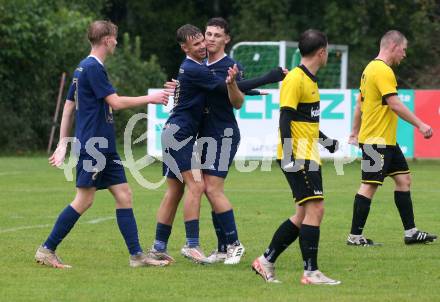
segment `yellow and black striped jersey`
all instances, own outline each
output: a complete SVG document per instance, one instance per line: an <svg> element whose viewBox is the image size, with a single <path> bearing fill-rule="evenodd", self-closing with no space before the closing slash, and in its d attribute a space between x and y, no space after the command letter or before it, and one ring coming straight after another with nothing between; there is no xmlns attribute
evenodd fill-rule
<svg viewBox="0 0 440 302"><path fill-rule="evenodd" d="M290 122L290 137L292 138L293 158L298 159L313 160L320 165L320 158L317 146L319 135L320 99L316 77L302 64L289 72L281 84L280 95L280 110L292 111L292 119ZM281 134L277 150L277 159L283 159L283 150L281 142Z"/></svg>
<svg viewBox="0 0 440 302"><path fill-rule="evenodd" d="M364 70L362 75L360 84L361 104L361 110L362 114L361 121L361 126L358 138L359 143L368 144L383 144L392 146L396 145L396 138L398 118L397 114L387 105L386 98L393 95L397 95L397 83L395 75L391 67L381 60L375 59L368 64Z"/></svg>

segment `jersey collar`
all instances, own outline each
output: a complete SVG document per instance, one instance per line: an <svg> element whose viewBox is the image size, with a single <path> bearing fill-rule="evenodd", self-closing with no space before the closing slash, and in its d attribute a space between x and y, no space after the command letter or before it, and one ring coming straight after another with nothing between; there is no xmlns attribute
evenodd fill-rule
<svg viewBox="0 0 440 302"><path fill-rule="evenodd" d="M302 64L298 66L313 82L317 82L317 77L310 72L305 65Z"/></svg>
<svg viewBox="0 0 440 302"><path fill-rule="evenodd" d="M186 58L200 65L203 65L203 63L201 63L188 56L186 56Z"/></svg>
<svg viewBox="0 0 440 302"><path fill-rule="evenodd" d="M224 57L222 57L215 61L210 63L209 64L207 59L206 64L208 66L215 64L220 61L227 56L225 52L223 56Z"/></svg>
<svg viewBox="0 0 440 302"><path fill-rule="evenodd" d="M384 63L385 65L389 66L385 61L381 59L376 58L372 60L375 61L380 61Z"/></svg>
<svg viewBox="0 0 440 302"><path fill-rule="evenodd" d="M103 66L104 66L103 62L97 57L93 55L89 55L88 57L94 58L97 62Z"/></svg>

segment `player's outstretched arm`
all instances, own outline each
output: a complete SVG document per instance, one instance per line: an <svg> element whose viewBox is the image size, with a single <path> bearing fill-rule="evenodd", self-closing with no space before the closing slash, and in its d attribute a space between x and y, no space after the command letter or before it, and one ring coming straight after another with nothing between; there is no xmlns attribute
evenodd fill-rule
<svg viewBox="0 0 440 302"><path fill-rule="evenodd" d="M397 95L392 95L394 96L389 96L386 100L388 105L397 115L417 128L422 135L427 139L433 135L433 131L431 127L423 122L413 113L402 103Z"/></svg>
<svg viewBox="0 0 440 302"><path fill-rule="evenodd" d="M274 83L278 82L283 80L286 75L286 70L280 67L278 67L259 77L241 81L237 82L238 88L243 92L249 91L263 85ZM214 90L220 93L226 94L227 92L226 84L219 82L219 83Z"/></svg>
<svg viewBox="0 0 440 302"><path fill-rule="evenodd" d="M124 96L120 96L115 93L107 96L105 100L114 110L118 110L136 107L141 106L148 104L160 104L167 105L168 101L168 97L173 93L169 89L166 89L147 95L135 97Z"/></svg>
<svg viewBox="0 0 440 302"><path fill-rule="evenodd" d="M239 109L242 107L244 100L244 96L237 86L236 77L239 71L236 64L235 63L233 67L228 69L228 75L225 81L227 86L228 93L229 99L232 105L235 109Z"/></svg>
<svg viewBox="0 0 440 302"><path fill-rule="evenodd" d="M361 95L359 92L357 99L354 111L353 122L352 130L350 135L349 138L348 143L354 145L358 146L358 135L360 130L361 122Z"/></svg>
<svg viewBox="0 0 440 302"><path fill-rule="evenodd" d="M52 155L49 159L49 164L58 168L64 161L67 148L67 142L68 144L67 138L69 137L73 122L75 109L75 102L68 100L66 100L63 110L62 118L60 128L60 135L59 142L56 149Z"/></svg>

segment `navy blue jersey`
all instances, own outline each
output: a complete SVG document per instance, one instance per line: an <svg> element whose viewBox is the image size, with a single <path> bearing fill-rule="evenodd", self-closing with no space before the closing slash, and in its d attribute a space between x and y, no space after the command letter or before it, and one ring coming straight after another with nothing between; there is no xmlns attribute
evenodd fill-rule
<svg viewBox="0 0 440 302"><path fill-rule="evenodd" d="M166 124L176 124L180 129L175 135L176 139L183 139L190 136L196 136L198 132L200 123L206 106L206 92L211 91L223 81L223 79L216 77L212 71L203 64L197 62L187 57L180 66L177 79L178 83L174 95L174 105Z"/></svg>
<svg viewBox="0 0 440 302"><path fill-rule="evenodd" d="M105 68L96 58L89 56L80 62L73 75L73 80L68 92L67 100L75 102L76 110L75 136L81 144L81 148L80 153L86 153L86 143L92 138L102 137L106 139L108 143L108 147L100 147L96 144L93 144L98 151L102 153L112 153L116 151L112 109L103 98L116 92L109 80Z"/></svg>
<svg viewBox="0 0 440 302"><path fill-rule="evenodd" d="M234 141L238 141L240 138L239 128L234 114L233 107L227 95L212 92L207 93L207 109L203 117L202 123L200 127L199 136L206 136L218 138L223 137L225 128L232 128ZM210 70L217 76L225 80L228 75L228 69L236 63L240 72L237 76L236 80L239 81L243 79L243 68L228 56L224 56L223 58L209 65L206 60L205 63Z"/></svg>

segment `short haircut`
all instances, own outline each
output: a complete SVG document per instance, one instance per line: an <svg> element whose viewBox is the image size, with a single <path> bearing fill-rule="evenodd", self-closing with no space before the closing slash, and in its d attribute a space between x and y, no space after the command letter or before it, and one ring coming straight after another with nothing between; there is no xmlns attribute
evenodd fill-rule
<svg viewBox="0 0 440 302"><path fill-rule="evenodd" d="M177 41L179 44L183 44L187 42L189 38L190 39L193 39L200 35L204 36L203 35L200 29L197 27L193 25L189 24L186 24L177 29L176 36Z"/></svg>
<svg viewBox="0 0 440 302"><path fill-rule="evenodd" d="M89 26L87 34L89 42L93 45L95 45L99 44L103 37L108 36L113 36L117 37L118 29L118 27L110 21L100 20L91 23Z"/></svg>
<svg viewBox="0 0 440 302"><path fill-rule="evenodd" d="M210 19L209 19L206 25L206 27L211 26L215 26L223 29L225 33L225 34L229 35L230 33L229 25L227 21L224 18L220 17L215 17Z"/></svg>
<svg viewBox="0 0 440 302"><path fill-rule="evenodd" d="M398 45L400 45L406 41L407 41L406 37L400 32L396 30L389 30L383 35L380 42L380 46L381 48L390 46L391 41L392 42Z"/></svg>
<svg viewBox="0 0 440 302"><path fill-rule="evenodd" d="M328 41L327 37L323 32L313 29L309 29L307 30L301 34L299 41L298 47L302 56L308 56L314 54L318 49L327 47L328 43Z"/></svg>

